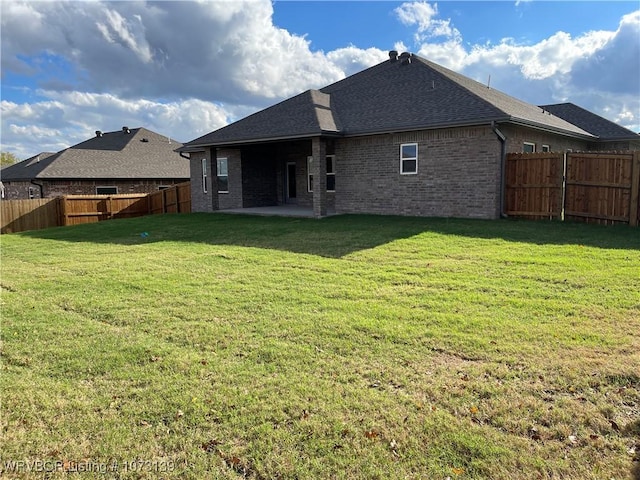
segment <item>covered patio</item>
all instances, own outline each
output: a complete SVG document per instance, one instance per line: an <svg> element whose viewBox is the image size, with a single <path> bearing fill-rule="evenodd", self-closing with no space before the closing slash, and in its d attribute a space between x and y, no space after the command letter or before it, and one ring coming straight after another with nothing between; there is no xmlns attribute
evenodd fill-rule
<svg viewBox="0 0 640 480"><path fill-rule="evenodd" d="M312 207L285 204L287 205L268 206L224 209L218 210L219 213L240 214L250 215L271 216L296 217L303 218L314 218L314 211ZM332 209L327 209L326 216L336 215L335 211Z"/></svg>

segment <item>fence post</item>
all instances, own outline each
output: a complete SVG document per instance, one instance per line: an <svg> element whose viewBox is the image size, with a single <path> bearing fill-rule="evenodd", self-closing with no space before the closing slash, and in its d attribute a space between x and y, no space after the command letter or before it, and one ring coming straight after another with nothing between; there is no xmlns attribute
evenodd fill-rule
<svg viewBox="0 0 640 480"><path fill-rule="evenodd" d="M67 226L67 203L66 196L62 196L61 198L60 196L60 225L63 226Z"/></svg>
<svg viewBox="0 0 640 480"><path fill-rule="evenodd" d="M629 223L630 226L638 226L638 207L639 201L640 179L640 151L637 150L633 152L631 183L630 207L629 210L630 214Z"/></svg>
<svg viewBox="0 0 640 480"><path fill-rule="evenodd" d="M57 222L57 226L64 226L63 219L62 211L63 207L63 198L61 197L57 197L56 200L56 208Z"/></svg>

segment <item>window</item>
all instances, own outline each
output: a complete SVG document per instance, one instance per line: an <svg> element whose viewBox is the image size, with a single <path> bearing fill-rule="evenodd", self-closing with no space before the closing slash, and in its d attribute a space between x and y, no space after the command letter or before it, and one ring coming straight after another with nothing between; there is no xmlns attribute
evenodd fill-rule
<svg viewBox="0 0 640 480"><path fill-rule="evenodd" d="M328 192L335 192L335 155L330 155L326 157L327 176L326 179L326 187Z"/></svg>
<svg viewBox="0 0 640 480"><path fill-rule="evenodd" d="M217 173L218 189L218 193L229 193L228 184L228 162L227 158L217 158Z"/></svg>
<svg viewBox="0 0 640 480"><path fill-rule="evenodd" d="M550 152L551 150L549 145L544 145L543 143L542 148L542 152Z"/></svg>
<svg viewBox="0 0 640 480"><path fill-rule="evenodd" d="M29 187L28 190L29 199L33 199L36 198L36 189L33 187Z"/></svg>
<svg viewBox="0 0 640 480"><path fill-rule="evenodd" d="M523 152L526 153L532 153L536 152L536 145L535 143L525 142L523 144Z"/></svg>
<svg viewBox="0 0 640 480"><path fill-rule="evenodd" d="M117 187L113 186L103 186L99 187L96 187L96 194L99 195L107 195L115 194L119 193Z"/></svg>
<svg viewBox="0 0 640 480"><path fill-rule="evenodd" d="M327 192L335 192L335 155L327 155L326 158L326 167L327 171L326 180L326 188ZM313 157L309 156L307 159L308 187L308 192L313 192L313 176L312 171L313 161Z"/></svg>
<svg viewBox="0 0 640 480"><path fill-rule="evenodd" d="M201 161L202 182L203 193L207 193L207 159L203 158Z"/></svg>
<svg viewBox="0 0 640 480"><path fill-rule="evenodd" d="M418 143L414 143L410 144L400 144L400 173L403 175L413 174L417 174L418 164Z"/></svg>

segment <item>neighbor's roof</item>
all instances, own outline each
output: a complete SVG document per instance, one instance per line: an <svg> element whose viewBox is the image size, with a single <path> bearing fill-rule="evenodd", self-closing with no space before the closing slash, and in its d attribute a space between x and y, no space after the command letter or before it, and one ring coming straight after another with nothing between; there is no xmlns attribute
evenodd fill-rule
<svg viewBox="0 0 640 480"><path fill-rule="evenodd" d="M54 154L43 153L2 169L0 173L1 180L8 181L39 179L172 179L189 178L189 161L175 151L183 145L145 128L135 128L126 133L122 130L104 133Z"/></svg>
<svg viewBox="0 0 640 480"><path fill-rule="evenodd" d="M409 64L401 59L386 61L318 90L309 90L185 144L184 150L194 150L201 146L230 144L305 137L325 134L348 136L469 125L487 124L493 121L518 123L559 133L584 138L594 138L590 133L538 107L527 103L417 56L411 55Z"/></svg>
<svg viewBox="0 0 640 480"><path fill-rule="evenodd" d="M48 166L50 165L52 158L57 154L50 152L42 152L27 159L5 167L0 170L0 178L5 181L28 180L36 178L38 174Z"/></svg>
<svg viewBox="0 0 640 480"><path fill-rule="evenodd" d="M564 119L590 133L598 137L603 141L628 140L633 140L640 141L640 135L598 115L582 108L572 103L562 103L560 104L546 105L541 107L556 116Z"/></svg>

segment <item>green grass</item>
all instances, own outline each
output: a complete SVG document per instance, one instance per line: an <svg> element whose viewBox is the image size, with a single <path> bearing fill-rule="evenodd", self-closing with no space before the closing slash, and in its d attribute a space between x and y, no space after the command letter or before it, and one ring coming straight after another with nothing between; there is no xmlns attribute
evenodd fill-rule
<svg viewBox="0 0 640 480"><path fill-rule="evenodd" d="M572 224L353 216L338 216L322 220L193 214L156 216L2 236L1 462L25 461L6 478L43 478L43 472L28 471L27 463L48 461L50 478L66 477L65 469L120 468L113 478L395 479L404 478L587 479L638 478L640 446L640 229ZM81 478L106 478L99 472L83 472ZM127 471L126 461L146 461Z"/></svg>

